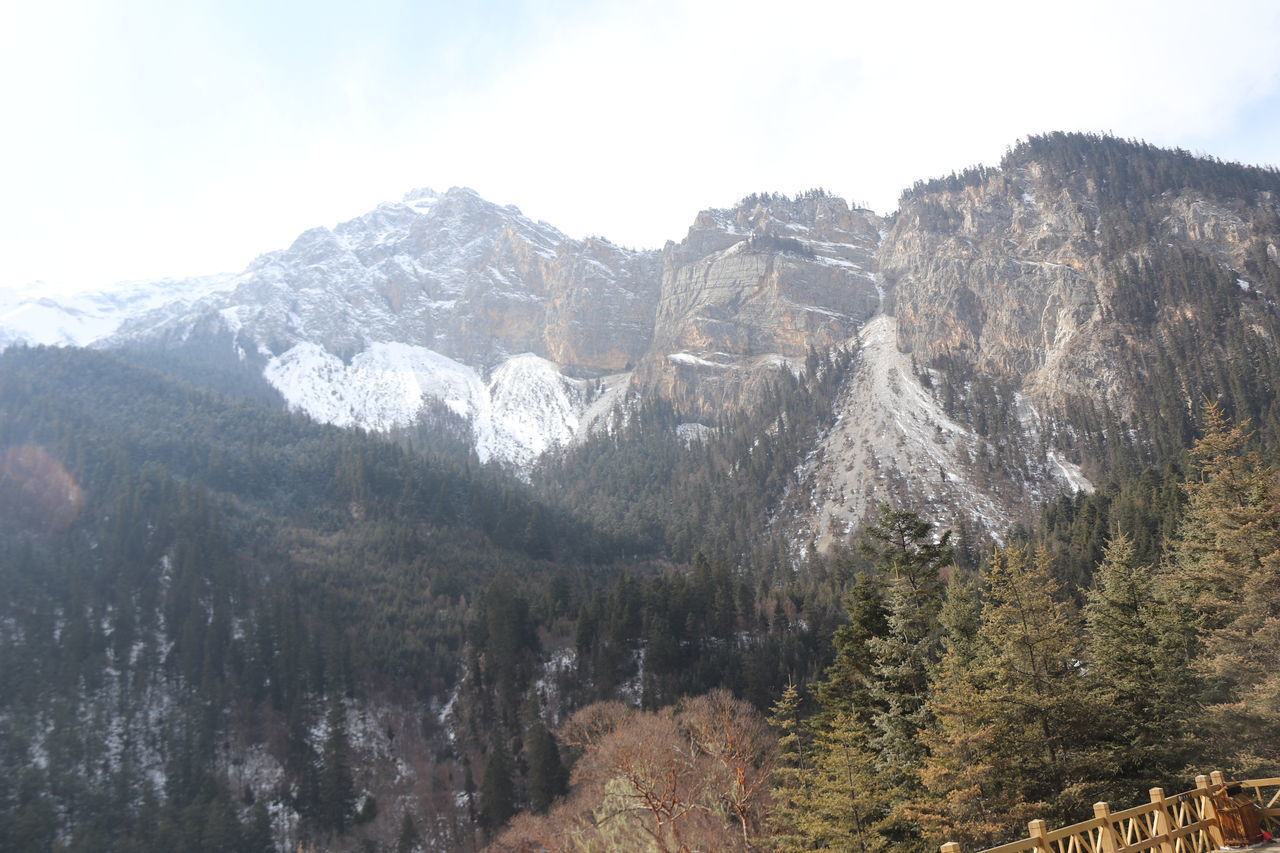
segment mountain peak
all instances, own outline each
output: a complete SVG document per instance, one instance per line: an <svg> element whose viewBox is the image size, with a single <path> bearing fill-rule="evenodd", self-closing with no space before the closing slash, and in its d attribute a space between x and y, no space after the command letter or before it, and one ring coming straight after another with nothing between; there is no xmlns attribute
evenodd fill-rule
<svg viewBox="0 0 1280 853"><path fill-rule="evenodd" d="M431 188L425 187L408 190L401 199L403 203L413 205L424 204L428 205L440 198L440 194Z"/></svg>

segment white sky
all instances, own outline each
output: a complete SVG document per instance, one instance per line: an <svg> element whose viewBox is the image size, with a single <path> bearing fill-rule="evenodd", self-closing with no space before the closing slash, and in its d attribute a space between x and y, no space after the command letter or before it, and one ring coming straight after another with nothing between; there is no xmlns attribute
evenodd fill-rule
<svg viewBox="0 0 1280 853"><path fill-rule="evenodd" d="M980 162L993 164L1020 136L1053 129L1106 131L1246 162L1280 163L1280 3L1267 0L1124 2L857 2L706 0L689 3L351 0L0 0L0 288L44 280L48 290L240 269L261 252L285 246L305 227L334 224L415 187L465 185L576 235L601 234L629 246L654 246L682 236L699 208L726 205L753 191L795 192L818 185L887 213L908 184Z"/></svg>

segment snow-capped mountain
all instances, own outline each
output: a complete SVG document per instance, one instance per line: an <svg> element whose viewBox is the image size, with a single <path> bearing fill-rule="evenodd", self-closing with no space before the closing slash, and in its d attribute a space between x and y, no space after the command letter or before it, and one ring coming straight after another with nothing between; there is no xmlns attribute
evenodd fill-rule
<svg viewBox="0 0 1280 853"><path fill-rule="evenodd" d="M572 240L552 226L526 218L517 208L489 203L470 190L455 188L443 194L421 189L334 228L314 228L300 235L291 247L259 257L224 290L178 310L141 312L122 325L104 346L218 346L266 379L292 407L325 422L383 430L412 425L430 400L441 402L470 424L478 456L525 467L542 453L573 438L600 389L618 384L610 376L626 370L648 349L658 288L658 253L625 250L601 239Z"/></svg>
<svg viewBox="0 0 1280 853"><path fill-rule="evenodd" d="M110 336L131 319L157 311L162 316L184 311L200 300L231 287L235 278L231 273L183 279L166 279L158 281L126 281L109 287L52 297L42 295L40 283L14 290L0 290L0 349L16 343L68 346L86 346Z"/></svg>

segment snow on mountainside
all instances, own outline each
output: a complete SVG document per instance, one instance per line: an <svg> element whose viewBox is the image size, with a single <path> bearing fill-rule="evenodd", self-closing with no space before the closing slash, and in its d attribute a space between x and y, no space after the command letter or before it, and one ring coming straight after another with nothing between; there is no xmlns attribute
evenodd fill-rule
<svg viewBox="0 0 1280 853"><path fill-rule="evenodd" d="M377 343L352 358L348 364L316 344L301 343L269 362L264 375L292 407L319 420L344 427L359 426L380 431L410 424L428 399L437 399L471 424L480 461L503 460L523 469L551 447L568 443L578 429L579 421L592 396L593 383L564 377L554 364L533 354L522 354L505 361L486 382L474 369L426 348L397 343Z"/></svg>
<svg viewBox="0 0 1280 853"><path fill-rule="evenodd" d="M442 193L421 189L336 227L308 229L288 248L258 257L225 291L173 311L142 313L122 325L106 346L214 346L259 370L293 408L332 424L382 430L413 425L428 401L437 399L470 423L479 456L525 467L548 449L568 443L586 420L600 378L624 372L648 347L658 287L657 253L628 251L599 238L576 242L548 224L527 219L517 208L489 203L467 188Z"/></svg>
<svg viewBox="0 0 1280 853"><path fill-rule="evenodd" d="M0 348L17 343L69 346L85 346L110 336L131 320L156 311L167 312L182 310L211 295L232 288L235 277L229 273L184 279L166 279L154 282L123 282L101 289L56 296L44 296L38 283L18 290L0 291Z"/></svg>

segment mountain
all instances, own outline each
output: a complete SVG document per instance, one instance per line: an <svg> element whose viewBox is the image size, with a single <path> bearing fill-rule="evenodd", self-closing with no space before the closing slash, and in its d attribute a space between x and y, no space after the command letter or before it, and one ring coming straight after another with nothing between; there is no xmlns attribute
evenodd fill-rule
<svg viewBox="0 0 1280 853"><path fill-rule="evenodd" d="M1079 429L1088 429L1080 410L1105 409L1140 432L1140 442L1160 442L1165 453L1189 440L1190 417L1205 396L1225 395L1234 413L1263 417L1270 402L1263 387L1242 388L1240 381L1271 383L1276 342L1277 244L1280 240L1280 175L1273 169L1244 167L1122 140L1078 134L1055 134L1032 139L1011 151L996 170L974 170L953 179L922 184L907 193L880 256L881 272L894 292L900 349L923 365L940 369L953 393L972 373L1013 384L1039 407ZM1158 418L1175 426L1172 442L1152 423Z"/></svg>
<svg viewBox="0 0 1280 853"><path fill-rule="evenodd" d="M988 539L1046 545L1045 566L1082 595L1112 531L1126 531L1148 566L1180 527L1185 454L1206 398L1255 431L1230 431L1242 447L1273 446L1279 436L1280 175L1107 137L1057 133L1018 144L999 164L915 185L887 219L826 194L758 195L698 215L685 237L654 252L624 249L598 238L577 240L463 189L415 193L332 229L315 229L231 277L132 286L134 294L37 305L27 294L5 296L10 340L45 340L32 318L86 315L85 331L48 338L92 347L11 346L0 355L0 718L0 849L386 849L477 850L511 812L553 799L578 748L547 734L599 700L658 708L718 687L767 708L789 683L814 684L843 643L853 668L889 634L893 616L850 538L883 500L952 529L959 578L980 564ZM978 618L955 585L955 631ZM1255 458L1222 454L1227 473Z"/></svg>
<svg viewBox="0 0 1280 853"><path fill-rule="evenodd" d="M200 299L176 301L157 310L142 302L111 334L73 342L159 353L158 361L196 358L208 372L240 371L268 384L291 407L324 422L384 431L412 426L439 404L467 424L480 459L504 462L526 470L539 456L582 436L629 391L676 401L692 420L711 420L721 408L749 405L763 380L782 367L798 368L810 348L826 349L846 340L878 309L880 297L871 268L882 219L819 191L793 201L777 195L751 197L735 208L703 211L684 240L659 252L626 250L598 237L580 241L461 188L441 194L421 189L336 227L307 230L287 249L265 255Z"/></svg>
<svg viewBox="0 0 1280 853"><path fill-rule="evenodd" d="M223 274L178 280L122 282L105 289L91 290L54 297L39 295L43 287L39 282L14 290L0 290L0 349L18 343L75 346L86 346L113 335L122 325L141 315L154 313L157 318L185 311L191 304L231 286L232 275Z"/></svg>
<svg viewBox="0 0 1280 853"><path fill-rule="evenodd" d="M856 354L830 427L794 460L795 481L775 516L795 543L838 541L886 497L926 507L938 517L997 533L1055 494L1089 488L1124 459L1153 460L1187 445L1200 397L1228 393L1232 410L1265 420L1275 368L1276 182L1275 171L1238 166L1106 137L1056 133L1020 143L998 165L915 185L888 219L822 192L750 195L732 208L702 210L683 239L658 251L629 251L598 237L579 241L464 189L416 191L348 222L303 233L290 248L264 255L237 276L152 287L147 298L119 298L110 334L56 339L130 351L185 378L274 398L323 422L384 432L448 427L467 435L478 457L527 473L551 451L581 444L595 429L614 430L639 400L669 403L685 438L701 435L728 414L762 405L783 371L802 373L810 354L844 348ZM11 316L10 338L46 339L20 325L36 315L33 302Z"/></svg>
<svg viewBox="0 0 1280 853"><path fill-rule="evenodd" d="M128 321L104 346L139 349L200 350L224 364L233 358L271 385L291 407L328 423L379 430L412 426L434 401L470 426L478 456L524 466L551 447L565 442L579 430L592 402L615 383L607 377L624 370L648 348L657 284L655 254L625 250L601 239L571 240L548 224L532 221L513 208L491 204L467 189L455 189L443 194L422 189L332 229L316 228L303 233L289 248L259 257L224 291L193 305L181 315L148 313Z"/></svg>

